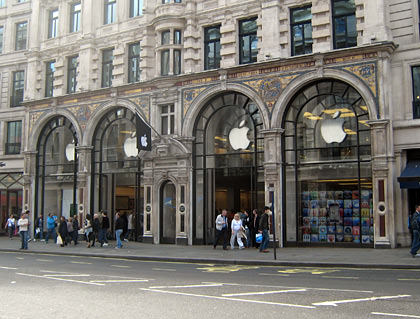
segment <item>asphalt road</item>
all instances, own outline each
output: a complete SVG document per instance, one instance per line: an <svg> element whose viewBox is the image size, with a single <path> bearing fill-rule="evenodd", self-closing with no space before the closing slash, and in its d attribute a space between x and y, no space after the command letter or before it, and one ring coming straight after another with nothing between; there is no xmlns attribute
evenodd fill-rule
<svg viewBox="0 0 420 319"><path fill-rule="evenodd" d="M361 318L420 318L420 269L402 270L319 268L269 267L133 261L131 260L0 252L0 318L166 318L212 318Z"/></svg>

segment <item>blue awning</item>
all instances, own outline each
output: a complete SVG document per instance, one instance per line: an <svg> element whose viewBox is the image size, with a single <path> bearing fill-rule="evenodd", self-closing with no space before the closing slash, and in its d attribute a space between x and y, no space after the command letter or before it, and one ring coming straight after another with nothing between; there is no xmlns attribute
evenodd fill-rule
<svg viewBox="0 0 420 319"><path fill-rule="evenodd" d="M400 188L415 189L420 189L420 160L416 160L412 161L408 161L406 167L401 174L401 176L397 178L397 179L400 184Z"/></svg>

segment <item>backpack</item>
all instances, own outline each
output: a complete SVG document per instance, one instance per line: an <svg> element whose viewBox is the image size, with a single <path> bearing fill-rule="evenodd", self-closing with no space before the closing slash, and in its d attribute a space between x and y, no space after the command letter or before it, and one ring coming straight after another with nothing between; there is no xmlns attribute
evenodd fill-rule
<svg viewBox="0 0 420 319"><path fill-rule="evenodd" d="M411 222L410 220L410 225L413 230L420 230L420 214L417 212L415 212L412 217Z"/></svg>

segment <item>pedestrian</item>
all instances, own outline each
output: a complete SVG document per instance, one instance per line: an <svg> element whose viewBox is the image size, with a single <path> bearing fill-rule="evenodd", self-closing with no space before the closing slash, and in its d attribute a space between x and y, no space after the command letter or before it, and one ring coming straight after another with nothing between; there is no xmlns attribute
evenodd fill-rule
<svg viewBox="0 0 420 319"><path fill-rule="evenodd" d="M14 233L16 228L16 221L13 215L14 214L10 214L10 215L7 221L6 222L6 227L9 235L9 239L12 240L13 238Z"/></svg>
<svg viewBox="0 0 420 319"><path fill-rule="evenodd" d="M68 230L67 238L66 242L70 245L73 238L73 219L74 218L70 217L69 218L67 221L67 232Z"/></svg>
<svg viewBox="0 0 420 319"><path fill-rule="evenodd" d="M128 218L126 212L122 212L124 213L120 213L120 217L122 218L124 225L122 237L125 242L128 242L128 239L126 238L128 231Z"/></svg>
<svg viewBox="0 0 420 319"><path fill-rule="evenodd" d="M258 229L259 225L260 215L257 210L258 209L254 209L252 212L252 215L251 220L249 224L250 230L250 235L253 247L259 248L260 244L256 242L256 234L258 233Z"/></svg>
<svg viewBox="0 0 420 319"><path fill-rule="evenodd" d="M245 240L245 247L250 248L252 243L251 238L250 229L249 227L251 222L251 218L247 210L243 210L242 214L241 215L241 219L242 223L243 231L244 232L246 237Z"/></svg>
<svg viewBox="0 0 420 319"><path fill-rule="evenodd" d="M415 255L416 257L417 252L420 248L420 205L416 205L416 211L414 212L412 217L410 223L413 233L413 239L411 248L410 253L414 259Z"/></svg>
<svg viewBox="0 0 420 319"><path fill-rule="evenodd" d="M31 223L30 212L29 210L25 210L24 213L25 213L25 217L28 221L28 227L27 238L27 242L30 242L32 239L32 235L30 229Z"/></svg>
<svg viewBox="0 0 420 319"><path fill-rule="evenodd" d="M72 222L73 224L73 230L72 237L75 247L78 243L78 238L79 224L78 219L76 214L73 218Z"/></svg>
<svg viewBox="0 0 420 319"><path fill-rule="evenodd" d="M19 233L21 240L21 248L19 249L23 249L27 250L28 248L28 235L29 221L27 218L25 213L22 213L21 218L19 219L17 224L19 228Z"/></svg>
<svg viewBox="0 0 420 319"><path fill-rule="evenodd" d="M62 242L60 246L62 247L67 246L67 243L68 231L66 218L63 216L61 216L60 219L60 223L58 227L58 231L59 235L61 238Z"/></svg>
<svg viewBox="0 0 420 319"><path fill-rule="evenodd" d="M90 248L91 246L91 238L93 230L92 226L92 222L91 219L92 219L90 214L87 214L85 219L84 226L84 230L86 238L87 246L87 248Z"/></svg>
<svg viewBox="0 0 420 319"><path fill-rule="evenodd" d="M57 227L57 217L51 213L49 213L47 219L47 233L45 241L47 245L49 239L51 235L53 239L55 243L56 242L56 238L57 236L55 228Z"/></svg>
<svg viewBox="0 0 420 319"><path fill-rule="evenodd" d="M270 210L268 206L264 206L264 212L260 218L259 225L258 229L259 233L262 233L262 241L260 246L259 249L260 252L267 253L270 251L267 249L269 241L269 224Z"/></svg>
<svg viewBox="0 0 420 319"><path fill-rule="evenodd" d="M134 214L133 213L129 213L127 218L128 230L126 237L126 239L127 239L132 241L134 237L134 217L133 219Z"/></svg>
<svg viewBox="0 0 420 319"><path fill-rule="evenodd" d="M242 220L240 218L240 214L238 213L236 213L231 223L231 232L232 232L230 240L231 249L233 250L234 249L234 245L235 239L236 237L239 247L239 249L244 249L244 246L242 241L240 232L243 228L242 224Z"/></svg>
<svg viewBox="0 0 420 319"><path fill-rule="evenodd" d="M228 227L227 214L227 210L223 209L221 214L219 214L216 218L215 222L216 226L215 240L214 241L213 248L216 249L217 244L221 236L223 239L223 249L227 251L227 233Z"/></svg>
<svg viewBox="0 0 420 319"><path fill-rule="evenodd" d="M99 214L95 212L94 217L92 223L92 231L93 229L91 236L91 247L95 247L95 242L99 237L100 225Z"/></svg>
<svg viewBox="0 0 420 319"><path fill-rule="evenodd" d="M107 233L110 226L109 219L107 216L107 212L103 211L102 212L102 218L100 230L99 235L99 239L101 246L108 246Z"/></svg>
<svg viewBox="0 0 420 319"><path fill-rule="evenodd" d="M120 213L117 212L116 215L115 229L115 233L117 244L117 245L115 248L119 249L122 248L121 236L124 230L125 224L124 220L123 219L121 215L120 217Z"/></svg>
<svg viewBox="0 0 420 319"><path fill-rule="evenodd" d="M36 218L35 225L35 231L34 242L35 242L37 238L41 241L44 241L43 236L43 216L41 213L37 219Z"/></svg>

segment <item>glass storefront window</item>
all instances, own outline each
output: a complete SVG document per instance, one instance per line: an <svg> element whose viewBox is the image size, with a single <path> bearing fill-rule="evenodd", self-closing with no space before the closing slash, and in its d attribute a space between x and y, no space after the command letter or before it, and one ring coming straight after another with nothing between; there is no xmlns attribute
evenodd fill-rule
<svg viewBox="0 0 420 319"><path fill-rule="evenodd" d="M283 138L284 148L283 155L286 165L283 171L286 196L284 206L286 214L286 241L311 244L316 243L334 244L338 243L373 244L373 223L370 136L369 126L367 125L368 115L366 104L358 92L348 84L332 80L324 80L305 87L299 92L291 102L283 124L285 131Z"/></svg>

